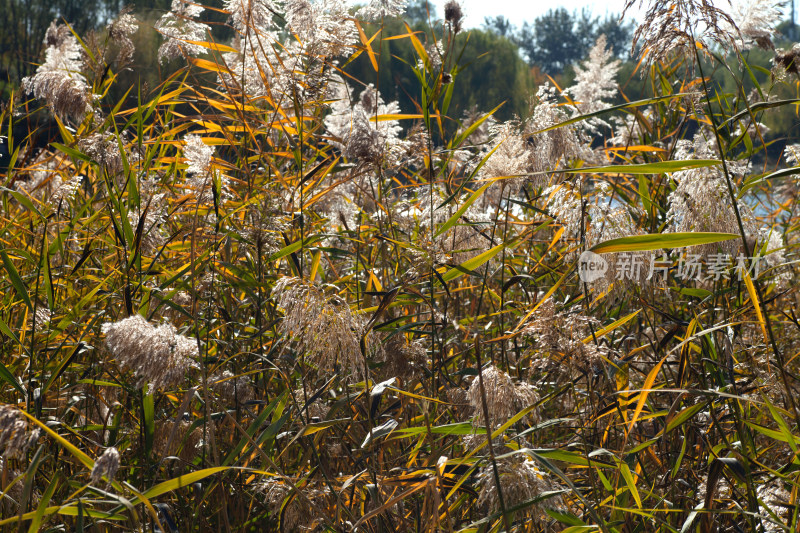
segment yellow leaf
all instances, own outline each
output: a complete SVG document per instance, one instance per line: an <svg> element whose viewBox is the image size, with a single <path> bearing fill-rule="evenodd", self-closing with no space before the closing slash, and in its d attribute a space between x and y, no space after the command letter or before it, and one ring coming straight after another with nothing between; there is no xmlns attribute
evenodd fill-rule
<svg viewBox="0 0 800 533"><path fill-rule="evenodd" d="M355 23L358 30L360 39L366 50L369 58L374 70L377 72L378 70L378 65L376 57L371 47L371 43L380 32L380 28L371 38L367 39L366 35L361 26L361 25L357 19Z"/></svg>
<svg viewBox="0 0 800 533"><path fill-rule="evenodd" d="M754 284L747 271L743 271L743 279L747 288L750 298L755 310L757 318L761 327L765 342L770 343L766 329L766 324Z"/></svg>
<svg viewBox="0 0 800 533"><path fill-rule="evenodd" d="M641 390L637 405L629 424L627 431L628 434L631 431L639 416L642 410L648 394L654 383L660 369L668 356L666 354L653 368L648 375ZM639 502L639 503L641 507L641 502Z"/></svg>
<svg viewBox="0 0 800 533"><path fill-rule="evenodd" d="M200 46L204 48L222 52L239 53L239 50L222 44L211 42L205 41L201 41L185 40L184 42Z"/></svg>
<svg viewBox="0 0 800 533"><path fill-rule="evenodd" d="M586 344L593 340L593 338L599 339L612 331L623 325L635 317L641 310L640 309L624 317L619 319L608 326L596 332L593 337L592 334L581 341Z"/></svg>

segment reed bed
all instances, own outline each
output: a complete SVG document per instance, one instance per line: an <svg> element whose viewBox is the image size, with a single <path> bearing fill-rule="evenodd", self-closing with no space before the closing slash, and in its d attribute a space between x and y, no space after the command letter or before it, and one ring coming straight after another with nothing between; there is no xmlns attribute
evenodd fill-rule
<svg viewBox="0 0 800 533"><path fill-rule="evenodd" d="M767 157L763 113L798 113L798 47L777 51L769 82L745 93L754 77L743 49L772 45L770 10L757 6L740 18L702 0L653 1L637 34L641 60L637 70L649 83L653 98L630 102L620 93L617 62L599 40L568 89L545 83L531 96L529 115L498 123L489 109L463 117L448 116L453 86L459 83L462 11L454 0L427 30L384 35L380 21L403 14L403 1L374 1L355 12L338 0L226 0L225 7L235 38L216 43L199 4L176 0L156 25L164 39L158 57L182 66L153 91L133 87L122 102L108 101L117 77L129 64L136 19L126 12L89 40L56 21L47 33L43 63L2 108L0 122L10 162L2 171L0 314L0 526L9 531L562 531L577 532L796 531L798 524L798 410L797 175L800 145L789 145L778 162ZM366 56L377 73L389 63L376 52L384 39L408 39L417 52L413 112L383 99L373 80L348 77L347 62ZM720 70L737 84L738 94L720 94L709 79ZM44 115L57 126L43 148L34 142ZM797 96L775 101L778 88Z"/></svg>

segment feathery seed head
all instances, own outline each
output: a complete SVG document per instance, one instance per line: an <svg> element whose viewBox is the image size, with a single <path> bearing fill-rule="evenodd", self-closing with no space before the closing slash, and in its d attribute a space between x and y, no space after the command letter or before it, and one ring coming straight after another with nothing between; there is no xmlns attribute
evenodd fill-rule
<svg viewBox="0 0 800 533"><path fill-rule="evenodd" d="M185 136L183 152L188 164L187 173L192 174L205 174L209 172L211 167L211 160L214 154L214 147L205 144L200 136L191 134Z"/></svg>
<svg viewBox="0 0 800 533"><path fill-rule="evenodd" d="M38 428L31 430L25 417L21 414L17 408L10 405L0 404L0 457L5 458L22 458L30 447L38 438L41 432Z"/></svg>
<svg viewBox="0 0 800 533"><path fill-rule="evenodd" d="M133 58L135 47L131 37L138 30L138 22L134 15L124 12L107 26L110 38L119 46L119 52L117 58L118 63L123 64L129 63Z"/></svg>
<svg viewBox="0 0 800 533"><path fill-rule="evenodd" d="M772 70L773 76L778 79L783 79L788 72L800 76L800 43L795 43L790 50L786 51L782 49L777 49L773 61L774 66Z"/></svg>
<svg viewBox="0 0 800 533"><path fill-rule="evenodd" d="M570 371L574 370L580 373L592 372L600 368L603 363L603 358L608 355L603 347L594 343L584 343L583 340L591 335L591 328L597 326L597 320L575 312L563 311L557 312L552 298L548 298L538 308L531 323L525 326L523 330L523 336L536 338L534 359L538 361L546 361L558 363ZM547 365L537 364L538 367L547 367Z"/></svg>
<svg viewBox="0 0 800 533"><path fill-rule="evenodd" d="M272 517L281 517L281 523L287 531L313 531L315 524L319 522L319 517L316 517L315 508L309 503L324 497L323 493L307 486L303 488L303 496L294 493L292 487L283 481L273 478L268 478L256 486L258 490L265 495ZM284 507L284 503L288 497L290 500Z"/></svg>
<svg viewBox="0 0 800 533"><path fill-rule="evenodd" d="M385 103L380 94L372 85L368 85L362 92L357 102L351 105L352 98L350 90L343 80L334 80L329 86L329 90L332 94L331 113L323 122L334 139L328 141L350 159L380 165L391 165L396 164L405 146L405 142L399 138L402 128L397 120L386 120L378 121L376 117L382 115L397 114L401 111L397 102Z"/></svg>
<svg viewBox="0 0 800 533"><path fill-rule="evenodd" d="M254 391L250 379L246 376L236 376L228 370L225 370L209 378L210 386L215 393L226 402L226 406L230 406L247 402L254 398Z"/></svg>
<svg viewBox="0 0 800 533"><path fill-rule="evenodd" d="M399 17L405 12L407 5L407 0L370 0L367 5L358 10L357 17L369 21L378 21L384 18Z"/></svg>
<svg viewBox="0 0 800 533"><path fill-rule="evenodd" d="M555 89L547 82L538 89L537 94L533 101L533 107L530 118L525 121L522 134L528 146L530 154L528 172L535 173L541 173L550 172L559 168L564 168L570 160L590 155L587 151L587 145L581 138L579 130L571 125L562 126L546 131L542 131L570 118L565 111L566 107L559 105ZM545 174L532 178L535 187L546 185L548 179Z"/></svg>
<svg viewBox="0 0 800 533"><path fill-rule="evenodd" d="M549 474L538 469L534 461L523 453L519 453L514 456L501 458L496 461L505 507L510 508L536 498L547 492L555 491L561 488L558 484L550 479ZM478 478L478 483L480 487L478 504L487 506L491 513L501 510L501 505L494 470L491 464L479 469ZM529 518L537 519L546 516L545 509L559 509L563 507L563 499L558 493L544 499L524 509Z"/></svg>
<svg viewBox="0 0 800 533"><path fill-rule="evenodd" d="M347 52L358 39L358 33L352 18L347 9L347 4L342 0L287 0L285 6L285 17L287 26L295 35L302 49L300 55L327 57L339 56Z"/></svg>
<svg viewBox="0 0 800 533"><path fill-rule="evenodd" d="M326 295L318 286L309 284L298 278L287 277L279 279L273 290L273 296L277 301L278 306L286 314L279 327L279 332L294 343L298 352L305 352L310 362L324 372L335 371L339 368L346 374L363 371L363 361L360 345L362 326L351 311L349 305L338 295Z"/></svg>
<svg viewBox="0 0 800 533"><path fill-rule="evenodd" d="M444 8L445 20L452 28L453 33L459 33L462 28L463 12L460 3L456 0L448 0L445 4Z"/></svg>
<svg viewBox="0 0 800 533"><path fill-rule="evenodd" d="M675 172L672 177L678 184L668 198L669 208L667 215L676 232L727 232L738 226L734 209L731 203L724 175L719 167L713 166ZM698 133L693 141L677 141L675 160L715 157L716 151ZM735 256L742 244L738 239L721 242L693 247L693 252L705 255L721 251ZM746 233L751 236L757 233L754 214L746 204L739 204L739 210Z"/></svg>
<svg viewBox="0 0 800 533"><path fill-rule="evenodd" d="M33 322L32 327L35 332L41 332L45 330L47 325L49 324L52 318L52 311L40 305L36 308L36 312L29 318L29 322Z"/></svg>
<svg viewBox="0 0 800 533"><path fill-rule="evenodd" d="M89 157L100 165L106 171L109 176L115 176L123 171L124 167L120 150L117 138L112 134L94 133L84 138L80 139L78 144L80 149Z"/></svg>
<svg viewBox="0 0 800 533"><path fill-rule="evenodd" d="M153 448L154 452L160 457L176 456L185 463L191 463L203 447L203 441L204 429L202 425L194 425L188 420L181 420L177 422L177 428L175 420L158 420L155 424ZM205 431L214 431L214 424L209 422Z"/></svg>
<svg viewBox="0 0 800 533"><path fill-rule="evenodd" d="M731 15L742 39L737 39L737 44L743 48L749 47L754 43L761 48L774 51L774 45L771 38L776 32L776 26L782 22L784 15L781 9L782 2L777 2L773 0L741 0L732 4L733 9ZM736 35L734 27L730 31Z"/></svg>
<svg viewBox="0 0 800 533"><path fill-rule="evenodd" d="M242 35L248 34L252 31L257 35L270 31L274 27L273 17L277 10L276 4L270 0L224 0L224 8L230 15L231 24L236 31Z"/></svg>
<svg viewBox="0 0 800 533"><path fill-rule="evenodd" d="M527 383L521 382L516 385L510 375L491 364L482 370L487 407L492 427L498 427L523 409L532 405L538 401L538 394L534 387ZM476 422L481 425L486 424L483 408L480 387L480 378L475 377L468 391L467 397L476 414ZM530 422L535 422L538 418L538 413L534 410L525 418Z"/></svg>
<svg viewBox="0 0 800 533"><path fill-rule="evenodd" d="M638 46L642 60L647 67L654 62L667 60L673 52L679 52L687 56L693 63L696 49L704 52L708 49L707 40L713 41L724 49L732 48L738 51L739 31L734 21L729 14L714 5L712 0L642 0L627 0L623 13L636 4L647 5L647 10L643 21L635 31L631 50L634 54ZM641 75L649 69L644 68ZM698 49L696 43L701 44Z"/></svg>
<svg viewBox="0 0 800 533"><path fill-rule="evenodd" d="M574 99L577 109L583 114L596 112L610 106L605 100L612 99L616 92L616 79L621 63L619 59L614 59L612 51L608 49L605 35L600 35L590 51L589 59L580 66L575 64L575 84L565 90ZM582 122L592 132L597 131L598 126L609 126L603 119L595 118Z"/></svg>
<svg viewBox="0 0 800 533"><path fill-rule="evenodd" d="M120 455L118 451L115 447L109 447L104 452L96 461L91 472L91 479L94 484L99 484L103 477L107 478L110 483L113 479L120 465Z"/></svg>
<svg viewBox="0 0 800 533"><path fill-rule="evenodd" d="M137 314L113 323L106 323L101 328L106 337L105 346L122 367L133 371L138 379L137 387L149 382L151 388L161 390L180 386L190 370L199 367L195 361L199 356L196 341L179 334L171 324L167 323L155 326Z"/></svg>
<svg viewBox="0 0 800 533"><path fill-rule="evenodd" d="M22 80L22 87L27 93L32 94L38 99L46 101L53 112L61 118L71 118L80 122L92 108L92 96L87 80L81 72L84 66L81 57L82 49L77 40L66 25L57 25L54 21L47 30L44 41L47 46L45 53L45 62L38 67L35 74Z"/></svg>
<svg viewBox="0 0 800 533"><path fill-rule="evenodd" d="M193 19L204 11L203 7L185 0L173 0L170 11L164 14L154 26L166 39L161 45L158 52L159 61L163 62L180 57L184 54L196 56L205 52L205 47L185 41L208 41L209 26Z"/></svg>
<svg viewBox="0 0 800 533"><path fill-rule="evenodd" d="M796 144L787 145L784 150L784 158L787 164L800 165L800 143Z"/></svg>

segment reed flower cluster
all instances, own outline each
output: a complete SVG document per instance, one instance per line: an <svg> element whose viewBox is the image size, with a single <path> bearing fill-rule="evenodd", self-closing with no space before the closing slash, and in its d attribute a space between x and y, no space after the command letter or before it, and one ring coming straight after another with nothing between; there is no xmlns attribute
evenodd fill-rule
<svg viewBox="0 0 800 533"><path fill-rule="evenodd" d="M321 371L340 371L346 374L361 372L364 363L360 345L362 326L353 314L345 300L337 295L327 295L319 287L308 284L297 278L286 277L278 280L272 293L278 306L284 313L284 317L279 326L279 332L293 343L298 355L307 357L307 360Z"/></svg>
<svg viewBox="0 0 800 533"><path fill-rule="evenodd" d="M91 479L93 484L99 484L104 477L112 482L120 465L120 455L118 450L114 447L108 447L96 461L91 472Z"/></svg>
<svg viewBox="0 0 800 533"><path fill-rule="evenodd" d="M3 403L0 407L0 457L9 459L16 458L22 458L30 447L37 441L40 435L39 428L31 429L27 420L15 407Z"/></svg>
<svg viewBox="0 0 800 533"><path fill-rule="evenodd" d="M476 414L475 419L477 424L484 425L489 424L493 427L497 427L522 410L537 403L539 396L534 386L524 381L515 382L510 375L492 364L482 370L483 378L483 393L481 389L481 380L476 377L473 381L467 393L467 399ZM485 419L482 396L485 392L489 421ZM530 414L526 415L526 420L535 421L538 417L536 410L532 410Z"/></svg>
<svg viewBox="0 0 800 533"><path fill-rule="evenodd" d="M605 357L609 356L607 349L592 338L592 328L596 327L596 320L574 311L563 310L557 311L555 303L551 298L541 303L529 324L522 330L524 336L532 339L533 365L534 370L546 369L554 363L565 368L569 374L592 372L603 367Z"/></svg>
<svg viewBox="0 0 800 533"><path fill-rule="evenodd" d="M163 15L155 25L155 29L165 37L164 43L159 47L158 56L161 63L187 55L194 56L204 53L205 49L200 45L189 41L203 42L208 40L210 28L207 24L197 21L196 18L206 9L196 3L182 0L173 0L169 11Z"/></svg>
<svg viewBox="0 0 800 533"><path fill-rule="evenodd" d="M480 488L478 503L485 506L491 512L502 511L499 491L502 491L503 502L506 509L510 509L523 503L539 500L525 509L522 513L536 520L547 519L546 509L560 510L564 507L562 498L559 491L563 490L551 477L547 472L539 469L533 460L526 456L523 452L496 461L500 482L499 490L493 466L489 465L482 467L478 474L478 484Z"/></svg>
<svg viewBox="0 0 800 533"><path fill-rule="evenodd" d="M82 49L68 26L54 23L47 30L44 41L47 46L45 53L45 61L37 69L35 75L22 79L22 85L26 92L46 102L53 112L63 118L71 118L79 122L92 110L93 98L88 81L82 73L83 68Z"/></svg>
<svg viewBox="0 0 800 533"><path fill-rule="evenodd" d="M191 370L197 367L198 350L197 341L178 334L174 326L166 322L157 326L152 324L140 315L133 315L113 323L107 323L102 326L102 332L105 336L105 347L111 355L122 367L132 371L136 377L138 387L148 384L151 389L162 390L180 386Z"/></svg>

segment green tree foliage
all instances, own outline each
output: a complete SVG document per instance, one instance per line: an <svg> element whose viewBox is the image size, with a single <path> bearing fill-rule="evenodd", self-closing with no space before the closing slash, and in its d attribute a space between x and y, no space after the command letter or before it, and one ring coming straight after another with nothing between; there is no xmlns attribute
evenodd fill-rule
<svg viewBox="0 0 800 533"><path fill-rule="evenodd" d="M33 71L38 61L45 32L53 20L60 19L67 20L77 34L81 35L113 16L120 10L123 4L123 0L0 0L1 11L5 14L4 28L0 33L0 80L16 82Z"/></svg>
<svg viewBox="0 0 800 533"><path fill-rule="evenodd" d="M435 6L426 0L416 0L409 2L406 11L405 20L409 22L409 24L414 25L427 23L430 14L435 12Z"/></svg>
<svg viewBox="0 0 800 533"><path fill-rule="evenodd" d="M491 31L481 30L472 30L459 33L456 42L456 50L460 57L461 69L457 72L450 71L451 67L446 65L445 70L450 72L454 79L454 85L449 116L459 117L470 108L490 109L505 102L495 117L505 120L515 115L523 116L527 113L526 95L532 91L533 83L529 69L520 55L516 43ZM414 49L408 39L386 40L392 36L408 32L400 21L386 19L384 23L382 34L371 43L379 66L376 74L366 53L344 67L349 80L372 80L387 100L398 100L403 111L409 113L417 112L419 103L418 84L412 68L416 65ZM419 39L434 53L434 37L423 23L412 27L412 31L417 31ZM365 25L365 32L369 38L380 28L376 25ZM441 27L434 30L437 40L441 38Z"/></svg>
<svg viewBox="0 0 800 533"><path fill-rule="evenodd" d="M528 96L534 89L528 66L520 57L517 45L506 38L487 31L474 30L459 39L459 43L464 43L464 54L462 58L465 67L456 77L457 81L453 93L454 115L459 116L466 110L473 108L490 109L505 101L504 106L497 112L496 117L505 120L515 115L524 116L528 111Z"/></svg>
<svg viewBox="0 0 800 533"><path fill-rule="evenodd" d="M501 15L494 17L485 17L483 25L486 30L496 33L503 37L511 37L515 29L509 20Z"/></svg>
<svg viewBox="0 0 800 533"><path fill-rule="evenodd" d="M605 19L593 18L587 10L570 12L563 7L550 10L530 23L526 21L518 30L503 15L492 18L487 17L483 25L486 30L510 39L516 43L531 66L535 66L547 74L556 75L577 62L585 58L590 48L601 34L606 35L608 45L618 58L628 58L633 30L631 23L622 24L615 15L607 15Z"/></svg>
<svg viewBox="0 0 800 533"><path fill-rule="evenodd" d="M517 41L531 65L535 65L548 74L555 74L583 58L594 40L593 21L585 10L580 15L568 12L565 8L557 8L548 12L534 20L532 24L525 22L519 32Z"/></svg>

